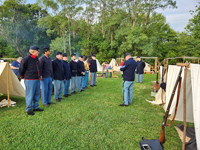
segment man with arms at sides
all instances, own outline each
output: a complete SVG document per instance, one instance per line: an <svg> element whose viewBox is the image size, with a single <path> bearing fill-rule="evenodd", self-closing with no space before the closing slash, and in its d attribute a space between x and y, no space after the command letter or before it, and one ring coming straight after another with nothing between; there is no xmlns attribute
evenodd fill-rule
<svg viewBox="0 0 200 150"><path fill-rule="evenodd" d="M31 46L29 52L31 53L23 59L22 60L22 61L19 68L19 73L22 79L24 78L25 88L25 93L26 107L26 111L28 115L34 115L34 114L33 111L39 111L43 111L43 109L41 109L37 106L39 106L40 90L40 80L42 80L42 78L39 63L38 57L39 53L39 48L36 46ZM33 110L32 112L32 108Z"/></svg>
<svg viewBox="0 0 200 150"><path fill-rule="evenodd" d="M54 100L57 100L55 101L60 102L62 98L61 97L63 88L62 90L62 87L64 78L64 75L63 64L61 60L62 60L62 53L58 51L57 53L56 51L56 57L52 62L53 73L54 85Z"/></svg>
<svg viewBox="0 0 200 150"><path fill-rule="evenodd" d="M145 63L141 60L140 56L137 56L137 68L136 72L137 76L137 83L139 83L139 79L140 77L140 82L141 84L143 80L143 76L145 65Z"/></svg>
<svg viewBox="0 0 200 150"><path fill-rule="evenodd" d="M63 93L64 97L67 97L72 95L69 95L70 80L71 76L71 71L69 65L68 61L67 63L68 57L66 53L64 53L63 56L63 61L62 59L64 72L64 77L66 80L64 82L64 86Z"/></svg>
<svg viewBox="0 0 200 150"><path fill-rule="evenodd" d="M79 59L77 63L77 77L78 75L77 79L78 91L80 92L85 91L81 88L83 88L83 79L85 74L85 70L83 60L83 56L81 55L80 54Z"/></svg>
<svg viewBox="0 0 200 150"><path fill-rule="evenodd" d="M123 65L120 69L122 72L123 70L123 103L119 105L122 106L127 106L132 103L133 95L133 88L135 77L135 70L137 66L137 64L135 60L131 57L130 53L126 53L124 56L126 61L125 61Z"/></svg>
<svg viewBox="0 0 200 150"><path fill-rule="evenodd" d="M50 50L49 46L45 46L44 48L43 46L43 51L44 55L39 58L39 59L41 70L42 79L41 83L42 89L42 101L44 106L47 107L51 104L56 104L51 102L52 86L52 61L50 57L49 57L51 53Z"/></svg>
<svg viewBox="0 0 200 150"><path fill-rule="evenodd" d="M71 73L71 78L70 85L71 83L70 90L71 95L72 94L76 94L77 80L77 64L75 60L76 60L76 56L77 55L73 54L71 56L71 61L69 62Z"/></svg>
<svg viewBox="0 0 200 150"><path fill-rule="evenodd" d="M12 62L11 67L11 68L17 77L20 82L21 79L19 73L19 68L21 61L21 60L24 58L20 57L18 59Z"/></svg>
<svg viewBox="0 0 200 150"><path fill-rule="evenodd" d="M90 85L91 87L96 86L96 74L97 70L96 55L94 54L93 53L92 58L89 62L90 74L91 74L90 79Z"/></svg>
<svg viewBox="0 0 200 150"><path fill-rule="evenodd" d="M89 70L88 59L85 55L84 60L85 75L84 78L83 89L87 89L88 87L87 88L88 84L88 82Z"/></svg>

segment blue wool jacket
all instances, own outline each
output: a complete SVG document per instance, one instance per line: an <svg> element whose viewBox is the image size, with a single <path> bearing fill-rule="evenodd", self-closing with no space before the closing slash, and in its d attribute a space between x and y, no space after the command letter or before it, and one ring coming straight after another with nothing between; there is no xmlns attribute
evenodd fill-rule
<svg viewBox="0 0 200 150"><path fill-rule="evenodd" d="M69 65L70 64L66 61L62 60L64 72L64 79L69 80L71 77L71 71Z"/></svg>
<svg viewBox="0 0 200 150"><path fill-rule="evenodd" d="M122 72L123 70L123 80L126 81L134 81L135 79L135 70L137 66L137 64L135 60L132 59L134 58L130 58L126 61L125 61L123 65L120 69Z"/></svg>
<svg viewBox="0 0 200 150"><path fill-rule="evenodd" d="M142 61L137 61L137 69L136 74L143 74L144 73L145 63L141 60Z"/></svg>
<svg viewBox="0 0 200 150"><path fill-rule="evenodd" d="M53 75L53 79L56 80L64 80L64 74L63 65L62 61L56 58L52 61Z"/></svg>
<svg viewBox="0 0 200 150"><path fill-rule="evenodd" d="M71 76L75 77L77 74L77 63L75 61L71 60L69 63L71 72Z"/></svg>
<svg viewBox="0 0 200 150"><path fill-rule="evenodd" d="M82 76L84 75L80 73L82 72L85 72L84 63L83 62L78 60L77 65L77 76Z"/></svg>
<svg viewBox="0 0 200 150"><path fill-rule="evenodd" d="M41 76L41 70L39 65L39 61L38 58L31 54L27 55L29 56L24 57L24 59L22 59L19 69L19 73L22 79L23 77L26 80L38 80Z"/></svg>

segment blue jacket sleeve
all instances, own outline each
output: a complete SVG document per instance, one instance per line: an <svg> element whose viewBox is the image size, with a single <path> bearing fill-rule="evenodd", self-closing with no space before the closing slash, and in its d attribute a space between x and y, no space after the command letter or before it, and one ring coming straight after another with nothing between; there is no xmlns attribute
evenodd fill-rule
<svg viewBox="0 0 200 150"><path fill-rule="evenodd" d="M123 65L120 69L122 71L126 70L126 69L128 65L126 61L125 61Z"/></svg>
<svg viewBox="0 0 200 150"><path fill-rule="evenodd" d="M23 59L21 62L19 69L19 73L22 79L23 78L24 78L27 67L28 61L28 59Z"/></svg>

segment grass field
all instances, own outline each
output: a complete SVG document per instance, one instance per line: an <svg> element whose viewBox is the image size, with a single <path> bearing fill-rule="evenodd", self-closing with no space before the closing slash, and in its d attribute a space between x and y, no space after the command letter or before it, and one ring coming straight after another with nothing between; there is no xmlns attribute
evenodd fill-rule
<svg viewBox="0 0 200 150"><path fill-rule="evenodd" d="M40 99L40 108L44 108L44 112L36 112L34 116L27 116L25 109L25 102L24 98L15 97L11 97L12 100L17 102L17 106L8 108L6 107L0 109L0 149L41 149L39 150L48 149L82 149L126 149L139 150L139 142L143 136L147 139L155 139L159 138L161 128L160 126L163 119L164 111L162 106L153 105L145 101L146 99L151 100L155 98L150 96L151 88L151 81L156 80L156 75L144 75L144 81L142 84L138 83L134 83L133 104L127 107L121 107L118 105L122 103L122 78L98 78L98 86L88 89L85 91L69 97L45 109ZM175 124L184 124L181 122L175 121L173 125L166 128L166 143L164 144L165 150L181 150L182 144L174 127ZM1 100L6 96L1 96L0 99ZM188 126L193 126L193 124L188 124Z"/></svg>

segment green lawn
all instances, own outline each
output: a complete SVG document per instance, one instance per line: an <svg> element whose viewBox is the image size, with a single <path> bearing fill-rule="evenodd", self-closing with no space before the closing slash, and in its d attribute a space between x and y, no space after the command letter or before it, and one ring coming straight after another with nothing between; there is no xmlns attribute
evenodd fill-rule
<svg viewBox="0 0 200 150"><path fill-rule="evenodd" d="M17 106L8 108L6 107L0 109L0 149L41 149L39 150L48 149L94 149L128 149L139 150L139 142L143 136L147 139L155 139L159 138L161 128L160 126L163 119L164 111L162 106L153 105L145 101L146 99L151 100L155 98L150 96L151 88L151 81L156 80L156 75L144 75L144 82L141 84L136 82L134 85L133 104L127 107L121 107L118 105L122 103L122 78L98 78L97 86L67 98L58 103L47 108L43 107L41 100L40 101L40 108L44 108L44 112L36 112L34 116L27 116L25 109L25 102L24 98L15 97L11 97L13 101L17 101ZM164 144L165 150L181 150L182 144L174 127L175 124L184 124L181 122L175 121L171 127L167 127L166 132L166 143ZM1 96L0 99L1 100L6 96ZM193 126L193 124L189 124L189 126Z"/></svg>

